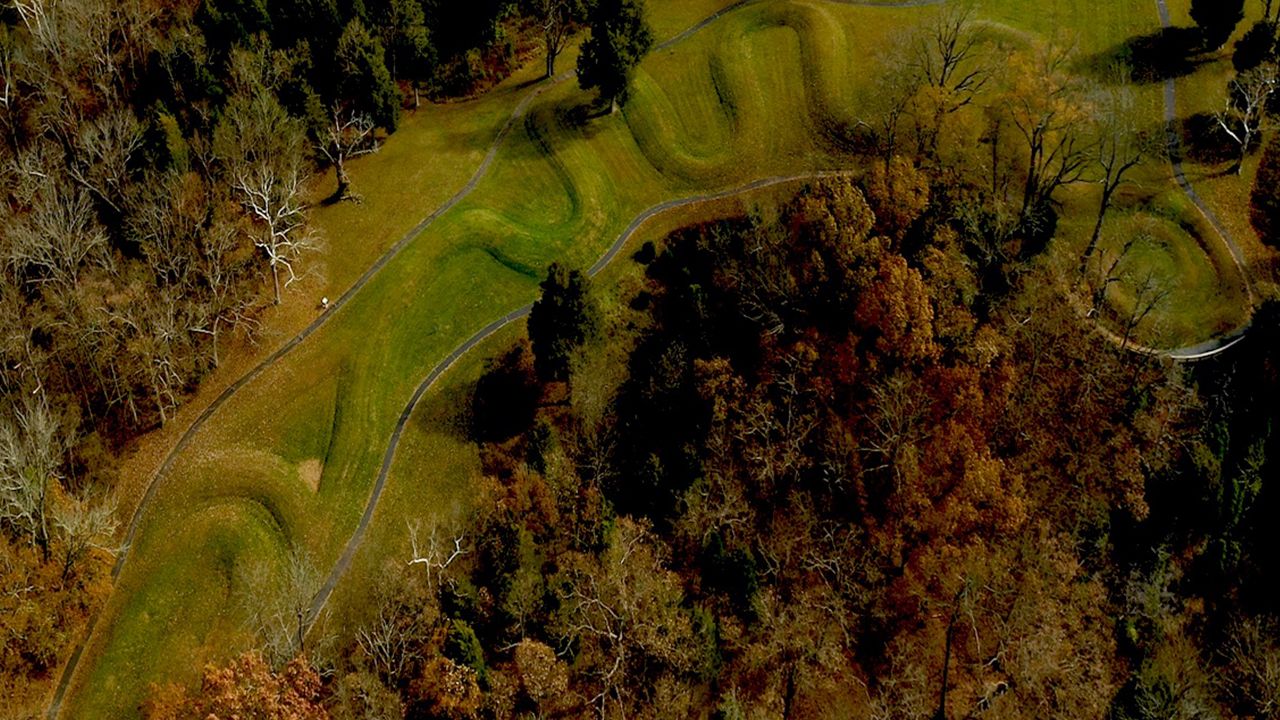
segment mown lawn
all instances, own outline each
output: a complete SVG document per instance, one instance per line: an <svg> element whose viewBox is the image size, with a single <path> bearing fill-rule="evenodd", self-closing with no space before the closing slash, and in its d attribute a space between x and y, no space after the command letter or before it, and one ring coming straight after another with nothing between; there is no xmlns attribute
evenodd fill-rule
<svg viewBox="0 0 1280 720"><path fill-rule="evenodd" d="M332 565L360 516L395 421L417 384L432 366L483 325L534 298L544 266L555 260L588 267L639 212L661 201L742 184L756 178L848 163L831 133L854 124L878 50L929 12L797 0L756 3L733 12L675 46L652 55L639 70L632 103L614 117L583 117L588 97L569 82L545 90L505 143L492 170L473 194L414 241L319 332L235 396L194 438L159 491L64 707L64 717L130 717L152 682L189 679L203 661L226 657L249 644L236 598L247 566L299 546L323 569ZM345 287L383 250L459 188L541 68L535 63L477 102L424 108L379 153L354 167L354 181L365 203L324 208L316 219L330 243L325 275L333 287ZM446 519L466 512L479 465L458 423L458 409L488 354L519 332L514 326L466 357L423 402L406 433L373 526L352 570L333 597L333 618L354 620L383 567L405 560L408 519L436 515ZM1078 27L1081 50L1099 53L1155 25L1155 10L1144 0L1110 3L1063 0L1028 5L1018 0L986 3L985 16L1012 28L1047 34ZM729 2L669 0L649 3L658 37L669 37ZM624 254L600 283L635 283L635 271ZM1140 174L1144 181L1168 188L1168 169L1153 161ZM1158 118L1159 90L1143 88L1141 98ZM322 466L318 489L309 487L307 467ZM680 214L640 234L651 238Z"/></svg>

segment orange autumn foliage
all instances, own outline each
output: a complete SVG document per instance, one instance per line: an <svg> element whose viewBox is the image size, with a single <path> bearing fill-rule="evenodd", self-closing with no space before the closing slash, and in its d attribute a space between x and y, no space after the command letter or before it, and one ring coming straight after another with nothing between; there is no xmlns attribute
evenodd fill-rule
<svg viewBox="0 0 1280 720"><path fill-rule="evenodd" d="M156 688L144 711L145 716L152 720L326 720L330 717L320 703L321 679L304 657L295 658L278 671L273 671L260 653L248 652L221 666L210 665L205 668L200 688L193 693L179 686L169 685Z"/></svg>

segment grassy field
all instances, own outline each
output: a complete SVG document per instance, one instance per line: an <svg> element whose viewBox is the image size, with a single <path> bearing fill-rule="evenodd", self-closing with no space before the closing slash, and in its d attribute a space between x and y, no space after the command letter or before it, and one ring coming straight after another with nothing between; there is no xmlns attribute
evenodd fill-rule
<svg viewBox="0 0 1280 720"><path fill-rule="evenodd" d="M64 706L64 717L130 717L152 681L189 680L202 661L225 657L250 643L238 605L246 565L301 547L322 569L331 566L360 516L392 426L415 386L436 362L488 321L532 299L545 265L557 259L582 268L592 263L637 213L659 201L737 185L754 178L847 164L830 131L854 123L877 48L933 11L835 5L816 0L756 3L729 14L694 36L647 59L639 72L632 103L617 116L581 120L586 95L568 82L545 91L504 145L492 170L473 194L414 241L319 332L235 396L193 439L158 492ZM386 247L461 186L537 73L538 62L478 101L429 108L407 121L380 153L354 167L354 180L366 203L324 208L316 219L330 242L323 287L344 287ZM352 619L383 566L404 561L407 520L434 513L446 518L465 512L479 465L458 428L456 412L487 351L515 336L511 327L462 361L424 401L410 424L373 526L351 572L333 597L334 618ZM1084 52L1102 52L1155 26L1155 9L1145 0L1108 3L1062 0L1040 3L1033 12L1018 0L985 3L984 14L996 23L1049 35L1064 27L1091 28L1076 40ZM656 0L649 3L658 37L671 36L729 2ZM1153 162L1141 175L1161 192L1171 187L1167 168ZM600 282L635 283L632 264L622 259ZM1158 118L1159 90L1142 88L1142 100ZM1201 262L1194 250L1174 250L1171 262ZM1212 279L1216 273L1177 273L1179 283ZM656 220L649 237L685 216ZM1169 232L1171 243L1196 239Z"/></svg>

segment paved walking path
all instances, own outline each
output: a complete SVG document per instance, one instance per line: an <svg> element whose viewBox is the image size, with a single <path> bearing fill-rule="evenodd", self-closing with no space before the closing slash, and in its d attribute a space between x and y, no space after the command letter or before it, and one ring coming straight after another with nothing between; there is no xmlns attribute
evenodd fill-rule
<svg viewBox="0 0 1280 720"><path fill-rule="evenodd" d="M1177 127L1178 118L1176 78L1167 78L1164 82L1164 120L1166 127L1168 149L1173 176L1188 198L1205 217L1226 246L1238 271L1244 281L1251 316L1254 303L1252 283L1245 256L1241 248L1210 207L1203 201L1186 175L1183 165L1183 152L1180 133ZM1226 351L1242 340L1247 334L1251 325L1251 317L1242 326L1227 334L1192 346L1164 351L1155 350L1154 353L1165 355L1176 360L1191 361L1209 358ZM1170 12L1165 0L1155 0L1162 29L1172 28ZM1137 348L1142 351L1150 348Z"/></svg>
<svg viewBox="0 0 1280 720"><path fill-rule="evenodd" d="M422 220L386 251L321 316L219 394L186 429L153 476L132 517L111 574L114 583L126 563L142 517L177 457L206 422L236 393L321 328L409 244L437 220L469 196L488 173L507 137L537 97L553 86L574 78L574 71L565 71L527 93L504 123L473 175L454 196ZM507 325L528 315L531 305L523 306L492 322L467 340L431 370L407 403L390 438L378 476L357 527L311 605L310 622L319 616L341 577L347 572L376 510L404 429L417 404L434 383L464 355ZM766 178L733 189L663 202L640 213L588 272L594 276L612 262L635 233L651 218L671 210L735 196L786 183L847 174L836 171L814 172ZM1196 192L1182 169L1179 136L1174 132L1176 117L1176 83L1171 79L1165 83L1165 119L1168 129L1174 177L1194 204L1205 215L1226 244L1248 287L1250 303L1253 297L1243 252ZM1129 346L1136 350L1160 354L1179 360L1196 360L1219 354L1240 341L1249 329L1248 323L1230 334L1191 347L1165 350ZM96 630L102 607L91 618L83 637L64 668L46 717L55 719L88 641ZM764 0L740 0L703 19L682 32L655 46L655 50L665 50L687 39L733 11ZM913 8L944 4L947 0L902 0L886 2L871 0L824 0L833 3L891 9ZM1163 28L1171 25L1165 0L1156 0Z"/></svg>

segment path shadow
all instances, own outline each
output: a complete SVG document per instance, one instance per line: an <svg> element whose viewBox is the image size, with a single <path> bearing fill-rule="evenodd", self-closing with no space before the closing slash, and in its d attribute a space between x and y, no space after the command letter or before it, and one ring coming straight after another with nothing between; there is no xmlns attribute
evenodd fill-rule
<svg viewBox="0 0 1280 720"><path fill-rule="evenodd" d="M1113 47L1083 58L1078 64L1078 71L1106 82L1127 81L1141 83L1152 83L1189 75L1208 60L1203 51L1203 42L1200 32L1193 28L1173 27L1164 28L1152 33L1132 37ZM1126 68L1122 75L1115 72L1116 67Z"/></svg>

